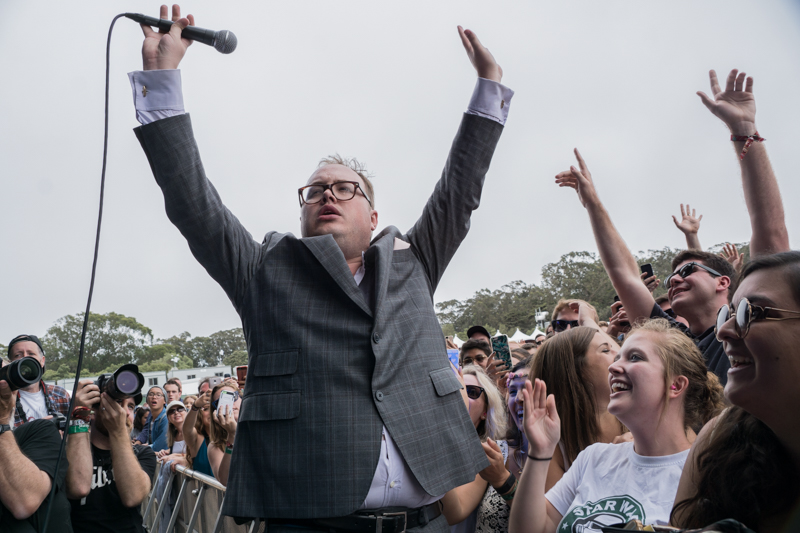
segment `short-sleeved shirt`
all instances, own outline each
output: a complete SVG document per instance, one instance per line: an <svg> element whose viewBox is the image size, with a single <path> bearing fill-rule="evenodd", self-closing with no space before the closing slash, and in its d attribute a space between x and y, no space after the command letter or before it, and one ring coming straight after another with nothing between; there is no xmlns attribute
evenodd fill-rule
<svg viewBox="0 0 800 533"><path fill-rule="evenodd" d="M65 480L68 467L66 456L62 459L56 476L56 465L60 448L61 435L52 421L39 419L26 423L13 431L14 437L22 453L42 471L48 474L51 480L55 480L56 486L48 528L49 531L62 531L71 533L70 509L65 490ZM0 503L0 530L4 533L30 533L42 531L50 497L48 495L35 513L25 520L17 520L9 510Z"/></svg>
<svg viewBox="0 0 800 533"><path fill-rule="evenodd" d="M131 533L144 533L143 520L139 510L140 506L129 508L124 506L119 495L113 470L110 450L103 450L92 445L93 475L90 493L84 498L79 500L70 500L72 507L72 520L76 531L92 533L118 532ZM133 450L141 468L152 478L157 464L156 456L151 447L143 445L134 445Z"/></svg>
<svg viewBox="0 0 800 533"><path fill-rule="evenodd" d="M603 527L636 519L646 524L667 525L683 467L689 450L666 456L641 456L635 452L633 443L627 442L622 444L596 443L583 450L568 471L546 494L546 498L562 516L557 529L558 533L600 533Z"/></svg>
<svg viewBox="0 0 800 533"><path fill-rule="evenodd" d="M723 344L717 340L715 333L715 327L711 327L698 336L694 335L685 324L677 321L665 313L658 304L655 303L650 318L663 318L669 321L671 326L679 329L693 340L698 348L702 353L708 369L717 376L721 385L725 386L727 379L727 372L730 367L730 362L724 350Z"/></svg>

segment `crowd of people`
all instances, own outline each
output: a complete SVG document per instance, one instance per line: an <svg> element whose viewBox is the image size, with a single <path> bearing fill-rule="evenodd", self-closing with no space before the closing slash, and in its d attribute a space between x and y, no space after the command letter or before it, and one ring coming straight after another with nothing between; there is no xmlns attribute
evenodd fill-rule
<svg viewBox="0 0 800 533"><path fill-rule="evenodd" d="M730 129L752 230L749 261L732 245L717 254L701 250L698 234L701 217L687 204L673 223L686 235L687 247L673 258L671 272L642 273L598 195L589 167L576 148L576 164L555 177L556 185L574 189L588 216L602 262L618 296L605 323L590 304L567 295L553 308L546 332L500 354L490 333L479 324L469 329L456 365L449 362L431 301L438 282L466 233L514 92L501 84L502 69L473 32L459 28L459 36L479 78L443 173L418 222L405 234L391 226L376 236L375 191L362 164L336 156L324 159L299 192L302 238L271 232L259 243L226 208L206 176L183 104L178 66L190 43L179 32L195 20L173 5L171 30L157 32L144 25L143 70L129 74L140 127L135 130L165 197L167 215L187 239L192 253L226 292L242 319L250 357L248 381L202 382L197 395L184 395L179 379L132 395L112 397L92 380L79 381L72 412L67 391L40 381L15 391L0 379L0 444L0 530L40 531L47 508L58 531L143 531L139 507L151 490L157 461L212 476L228 488L223 511L238 523L262 519L267 531L402 532L590 533L610 527L672 526L683 529L774 532L799 530L800 518L792 513L800 497L800 431L794 409L800 407L800 321L800 252L790 250L780 191L756 125L753 79L733 69L722 88L714 71L710 72L711 95L698 93L703 104ZM30 356L44 366L45 354L36 336L23 334L9 342L8 363ZM66 457L56 472L58 445L66 432ZM653 298L662 275L668 295Z"/></svg>

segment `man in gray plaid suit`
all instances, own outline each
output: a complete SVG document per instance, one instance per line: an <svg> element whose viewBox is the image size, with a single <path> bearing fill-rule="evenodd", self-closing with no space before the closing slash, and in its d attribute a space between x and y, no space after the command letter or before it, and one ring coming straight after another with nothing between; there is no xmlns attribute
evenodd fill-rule
<svg viewBox="0 0 800 533"><path fill-rule="evenodd" d="M223 512L239 519L264 517L272 531L301 527L333 531L398 532L408 529L440 532L448 529L438 501L446 491L473 480L488 462L461 400L459 381L449 363L432 300L438 281L469 229L471 212L478 207L483 181L506 118L512 91L499 84L503 71L473 33L458 27L462 42L480 78L453 144L444 171L418 221L406 234L391 226L372 238L378 219L371 182L347 161L325 161L299 191L302 238L270 231L259 244L227 209L205 175L187 113L183 111L178 65L190 41L180 39L181 29L195 20L181 18L179 7L174 6L170 33L158 33L144 26L144 71L130 73L138 119L143 125L135 131L163 193L168 216L186 238L192 253L226 292L241 318L249 352L249 367ZM167 7L162 5L160 18L168 18Z"/></svg>

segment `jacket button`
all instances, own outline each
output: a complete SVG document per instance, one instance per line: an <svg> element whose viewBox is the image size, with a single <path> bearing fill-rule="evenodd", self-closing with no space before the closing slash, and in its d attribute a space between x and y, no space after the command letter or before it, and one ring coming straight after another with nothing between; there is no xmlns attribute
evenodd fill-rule
<svg viewBox="0 0 800 533"><path fill-rule="evenodd" d="M384 397L383 393L380 390L375 392L375 397L377 401L382 401Z"/></svg>
<svg viewBox="0 0 800 533"><path fill-rule="evenodd" d="M380 340L380 336L376 331L373 335L373 342L377 344Z"/></svg>

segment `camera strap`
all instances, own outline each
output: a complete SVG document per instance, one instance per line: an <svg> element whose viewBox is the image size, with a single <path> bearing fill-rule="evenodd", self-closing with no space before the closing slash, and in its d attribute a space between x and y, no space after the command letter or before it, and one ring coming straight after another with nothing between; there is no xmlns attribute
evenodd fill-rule
<svg viewBox="0 0 800 533"><path fill-rule="evenodd" d="M40 382L40 392L44 393L45 403L45 407L48 414L54 416L59 412L54 406L47 392L48 390L47 386L42 379ZM27 423L27 417L23 408L20 396L21 395L17 394L16 403L16 414L18 418L23 423Z"/></svg>

